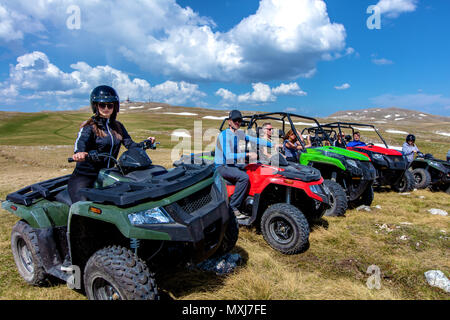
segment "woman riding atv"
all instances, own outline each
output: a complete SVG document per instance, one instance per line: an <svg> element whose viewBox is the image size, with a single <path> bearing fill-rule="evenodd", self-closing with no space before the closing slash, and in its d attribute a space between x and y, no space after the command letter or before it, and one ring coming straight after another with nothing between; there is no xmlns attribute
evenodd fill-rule
<svg viewBox="0 0 450 320"><path fill-rule="evenodd" d="M100 153L109 153L112 157L117 158L121 144L122 144L128 149L142 146L144 142L136 143L132 140L122 123L116 120L117 114L120 108L119 98L115 90L111 87L103 85L95 88L90 95L90 104L94 115L82 124L75 143L73 159L77 164L68 182L68 191L73 203L78 201L85 200L79 193L79 189L93 186L99 172L103 168L109 168L114 166L114 162L107 158L94 163L85 160L89 152L94 150ZM154 143L155 137L148 137L147 139Z"/></svg>

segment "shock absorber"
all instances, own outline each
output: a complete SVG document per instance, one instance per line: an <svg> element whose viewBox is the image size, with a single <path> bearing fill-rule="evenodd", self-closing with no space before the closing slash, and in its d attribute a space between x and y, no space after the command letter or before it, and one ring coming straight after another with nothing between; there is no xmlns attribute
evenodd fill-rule
<svg viewBox="0 0 450 320"><path fill-rule="evenodd" d="M137 256L138 249L140 245L140 240L135 238L131 238L130 241L130 248L134 250L135 255Z"/></svg>

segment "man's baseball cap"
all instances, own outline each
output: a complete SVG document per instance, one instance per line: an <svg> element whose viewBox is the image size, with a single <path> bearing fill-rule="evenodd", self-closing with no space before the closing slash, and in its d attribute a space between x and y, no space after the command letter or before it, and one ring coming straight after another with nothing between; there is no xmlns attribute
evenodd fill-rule
<svg viewBox="0 0 450 320"><path fill-rule="evenodd" d="M243 117L240 111L238 110L232 110L229 114L229 119L235 121L240 120L238 119L242 120Z"/></svg>

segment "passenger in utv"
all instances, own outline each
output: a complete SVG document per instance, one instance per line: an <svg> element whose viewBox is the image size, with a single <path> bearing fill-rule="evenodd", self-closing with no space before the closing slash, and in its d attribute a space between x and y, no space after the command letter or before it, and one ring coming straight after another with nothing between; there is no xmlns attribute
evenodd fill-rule
<svg viewBox="0 0 450 320"><path fill-rule="evenodd" d="M340 132L337 136L337 137L336 141L334 141L334 146L336 147L345 148L346 146L345 142L344 140L345 136L344 132Z"/></svg>
<svg viewBox="0 0 450 320"><path fill-rule="evenodd" d="M110 168L114 166L114 162L108 158L102 158L97 162L93 162L85 161L89 152L94 150L100 153L107 153L117 159L121 143L128 149L135 147L142 147L145 142L135 143L131 138L122 123L116 120L117 114L120 108L119 98L115 90L111 87L103 85L95 88L90 95L90 104L94 115L82 124L75 143L73 159L77 162L76 166L68 182L68 192L73 203L79 201L86 200L79 194L80 188L85 188L92 187L101 168ZM155 137L148 137L147 139L154 143Z"/></svg>
<svg viewBox="0 0 450 320"><path fill-rule="evenodd" d="M402 149L403 154L405 155L408 161L408 165L409 164L414 160L414 155L419 152L420 152L418 148L415 144L415 140L416 140L415 136L412 134L408 134L406 138L406 142L403 144Z"/></svg>
<svg viewBox="0 0 450 320"><path fill-rule="evenodd" d="M247 193L249 185L249 177L245 172L239 169L238 165L243 164L246 157L250 161L258 159L255 152L244 153L246 152L241 152L239 142L244 141L255 143L271 148L273 144L266 140L253 137L245 134L240 128L243 118L241 112L237 110L233 110L229 113L228 122L229 128L221 132L216 140L215 155L215 165L216 169L223 178L229 182L235 185L235 190L230 199L230 208L238 219L242 219L246 217L238 211Z"/></svg>
<svg viewBox="0 0 450 320"><path fill-rule="evenodd" d="M298 141L297 137L292 129L287 132L284 138L283 147L284 153L286 157L286 160L293 162L298 162L299 160L299 153L303 151L305 151L306 147L310 147L311 145L310 141L308 139L307 143L304 148L300 142ZM305 143L302 136L299 132L297 132L304 143Z"/></svg>
<svg viewBox="0 0 450 320"><path fill-rule="evenodd" d="M353 135L353 141L348 142L347 146L349 147L366 146L366 143L362 142L360 139L360 132L356 131L355 131Z"/></svg>

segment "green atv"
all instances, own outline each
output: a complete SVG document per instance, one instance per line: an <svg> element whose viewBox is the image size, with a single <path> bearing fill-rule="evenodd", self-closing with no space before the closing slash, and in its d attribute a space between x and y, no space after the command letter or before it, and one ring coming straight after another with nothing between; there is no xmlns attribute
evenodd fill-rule
<svg viewBox="0 0 450 320"><path fill-rule="evenodd" d="M357 152L346 150L342 148L327 146L323 146L324 141L330 141L329 133L321 127L320 123L314 118L288 113L279 112L254 115L251 121L262 120L274 120L282 123L282 128L279 132L279 138L284 138L286 129L292 129L296 135L298 140L304 145L295 126L304 125L306 123L299 122L295 123L294 120L306 120L313 121L316 126L312 128L304 128L301 134L307 133L313 136L311 148L306 148L306 151L300 153L299 160L300 164L313 167L320 170L321 174L324 179L324 184L330 191L330 208L325 211L324 216L343 216L348 207L357 207L361 205L369 205L372 203L374 196L372 185L375 179L375 170L369 158Z"/></svg>
<svg viewBox="0 0 450 320"><path fill-rule="evenodd" d="M424 189L428 187L435 191L441 190L446 192L450 194L450 162L442 160L436 159L430 154L425 154L419 153L410 166L410 171L411 169L415 180L416 188L420 189Z"/></svg>
<svg viewBox="0 0 450 320"><path fill-rule="evenodd" d="M154 273L150 272L149 266L157 268L159 264L171 259L177 262L200 262L214 255L221 255L233 249L238 237L238 226L234 215L230 213L224 180L209 166L184 165L170 170L152 163L144 149L154 146L147 144L143 150L139 148L127 150L117 160L107 154L89 153L88 161L95 161L102 157L108 157L116 162L116 167L101 170L94 188L81 189L81 194L88 200L72 203L67 190L68 175L34 184L9 194L1 207L22 219L13 227L11 239L12 252L19 272L26 282L33 285L43 285L52 277L65 281L73 288L83 288L89 299L113 300L120 299L159 299Z"/></svg>

